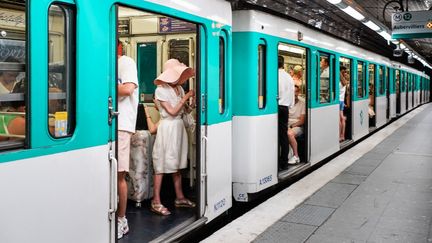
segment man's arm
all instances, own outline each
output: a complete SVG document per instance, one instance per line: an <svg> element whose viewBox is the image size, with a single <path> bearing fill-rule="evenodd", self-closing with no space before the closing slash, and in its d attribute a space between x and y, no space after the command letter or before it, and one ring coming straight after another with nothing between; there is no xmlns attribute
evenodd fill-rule
<svg viewBox="0 0 432 243"><path fill-rule="evenodd" d="M118 96L123 97L129 96L133 94L134 90L138 87L137 86L135 83L128 82L126 83L118 84Z"/></svg>

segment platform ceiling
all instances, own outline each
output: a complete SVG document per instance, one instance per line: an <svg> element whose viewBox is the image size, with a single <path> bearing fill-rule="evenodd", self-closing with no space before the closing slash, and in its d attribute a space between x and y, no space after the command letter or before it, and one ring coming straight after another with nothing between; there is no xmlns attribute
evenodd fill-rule
<svg viewBox="0 0 432 243"><path fill-rule="evenodd" d="M298 21L306 25L312 26L320 30L331 34L337 37L364 48L388 57L408 65L406 53L402 58L394 58L393 55L394 44L388 45L387 41L375 32L364 25L359 21L351 17L334 5L324 0L227 0L231 2L234 9L256 9L268 12L286 18ZM383 17L383 7L390 0L358 0L354 1L359 5L369 14L386 25L390 30L391 13L396 11L397 4L391 4L386 8L385 15L386 22ZM432 38L428 39L408 39L404 41L427 60L432 65ZM428 10L432 5L432 0L408 0L408 11ZM416 61L415 67L423 70L423 65ZM404 5L406 1L403 1Z"/></svg>

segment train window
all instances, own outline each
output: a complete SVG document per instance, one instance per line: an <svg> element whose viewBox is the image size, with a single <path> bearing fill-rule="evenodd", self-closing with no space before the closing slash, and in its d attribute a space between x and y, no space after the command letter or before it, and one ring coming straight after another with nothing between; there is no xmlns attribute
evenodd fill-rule
<svg viewBox="0 0 432 243"><path fill-rule="evenodd" d="M364 66L364 62L360 61L358 61L357 66L357 97L359 98L363 98L365 95L365 91L366 83Z"/></svg>
<svg viewBox="0 0 432 243"><path fill-rule="evenodd" d="M6 149L23 147L27 132L26 127L26 99L27 93L26 72L26 55L25 51L26 41L26 13L25 2L12 1L2 7L0 13L5 16L0 26L1 33L0 40L0 149Z"/></svg>
<svg viewBox="0 0 432 243"><path fill-rule="evenodd" d="M262 109L265 107L266 101L266 46L263 40L262 40L258 46L258 108Z"/></svg>
<svg viewBox="0 0 432 243"><path fill-rule="evenodd" d="M286 44L281 42L278 46L278 56L282 56L284 59L284 70L290 74L294 81L296 85L300 87L300 97L304 98L306 93L306 84L305 79L306 81L307 59L307 49L299 46Z"/></svg>
<svg viewBox="0 0 432 243"><path fill-rule="evenodd" d="M225 92L226 78L225 74L226 60L226 36L224 32L223 31L220 33L224 33L220 36L219 41L219 97L218 99L219 113L224 113L225 109Z"/></svg>
<svg viewBox="0 0 432 243"><path fill-rule="evenodd" d="M70 6L53 4L49 9L49 30L48 55L49 59L48 82L48 122L49 120L48 128L51 135L58 138L67 136L71 134L73 130L75 121L74 107L75 96L74 87L74 67L75 59L73 53L75 46L73 28L74 30L74 16L73 11Z"/></svg>
<svg viewBox="0 0 432 243"><path fill-rule="evenodd" d="M319 102L322 103L329 103L332 99L334 96L334 92L332 88L333 82L331 82L332 78L330 70L332 70L332 63L330 60L331 56L328 54L320 54L319 83Z"/></svg>
<svg viewBox="0 0 432 243"><path fill-rule="evenodd" d="M375 64L369 64L369 95L374 95L375 93Z"/></svg>
<svg viewBox="0 0 432 243"><path fill-rule="evenodd" d="M404 78L406 78L406 74L405 72L401 72L401 92L405 92L406 79Z"/></svg>
<svg viewBox="0 0 432 243"><path fill-rule="evenodd" d="M384 72L384 68L383 66L379 66L379 94L381 95L385 94L385 83Z"/></svg>

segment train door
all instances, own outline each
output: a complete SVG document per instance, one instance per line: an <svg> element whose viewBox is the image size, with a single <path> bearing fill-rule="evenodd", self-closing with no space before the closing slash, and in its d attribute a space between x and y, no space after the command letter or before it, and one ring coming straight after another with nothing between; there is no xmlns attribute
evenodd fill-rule
<svg viewBox="0 0 432 243"><path fill-rule="evenodd" d="M339 122L339 140L342 147L349 142L352 138L352 99L351 95L353 94L352 89L352 65L352 60L347 58L341 57L339 60L340 69L339 76L340 81L339 88L340 91L339 96L339 106L340 111Z"/></svg>
<svg viewBox="0 0 432 243"><path fill-rule="evenodd" d="M410 73L406 73L406 105L406 109L407 111L411 110L412 106L412 79L413 81L412 74Z"/></svg>
<svg viewBox="0 0 432 243"><path fill-rule="evenodd" d="M385 79L386 91L385 89L387 105L386 112L386 120L389 121L391 117L391 112L393 104L391 100L391 87L390 82L391 76L389 67L385 67Z"/></svg>
<svg viewBox="0 0 432 243"><path fill-rule="evenodd" d="M400 70L396 69L395 72L395 82L396 100L396 114L401 114L401 84L402 86L401 79L401 74Z"/></svg>
<svg viewBox="0 0 432 243"><path fill-rule="evenodd" d="M153 98L156 88L154 81L165 68L164 63L169 59L176 59L190 67L196 67L195 55L199 49L194 46L176 40L179 35L188 37L188 43L196 40L198 29L196 24L181 20L176 18L128 7L117 6L117 35L124 48L124 54L136 61L139 87L139 104L138 109L144 109L142 119L137 119L137 128L140 123L146 123L149 130L137 130L131 139L130 154L130 170L126 177L128 188L128 198L126 214L131 232L125 236L134 241L163 241L188 227L199 219L202 214L200 209L203 203L200 188L205 187L201 182L199 171L201 167L200 153L201 139L197 139L200 133L196 121L201 121L200 112L197 112L195 98L189 99L186 103L189 120L185 132L186 140L180 139L179 150L186 154L185 161L175 166L182 169L179 173L175 173L171 176L169 171L162 171L154 172L155 163L163 163L167 161L153 161L153 151L156 131L151 132L151 127L160 124L163 114L160 110L160 97ZM182 86L186 93L198 86L195 78L190 78ZM200 91L195 93L195 97L200 97ZM167 85L168 90L176 91ZM200 72L195 69L198 77ZM186 198L189 202L182 199L181 197ZM168 165L159 165L163 167Z"/></svg>
<svg viewBox="0 0 432 243"><path fill-rule="evenodd" d="M387 122L388 103L388 99L386 89L386 85L387 81L385 75L385 71L384 66L378 65L377 68L378 75L378 79L376 83L375 94L375 109L376 113L375 118L375 123L376 127L379 127L383 125Z"/></svg>
<svg viewBox="0 0 432 243"><path fill-rule="evenodd" d="M294 103L288 113L288 132L288 164L280 166L279 170L283 172L279 177L289 176L293 172L297 171L306 165L308 165L309 158L308 149L308 130L307 99L307 72L308 70L307 49L303 47L299 46L282 43L278 44L278 57L282 57L283 61L283 71L278 72L287 72L294 82L294 90L292 90L294 98ZM279 78L279 83L281 80L279 76ZM289 94L288 97L292 97Z"/></svg>
<svg viewBox="0 0 432 243"><path fill-rule="evenodd" d="M374 64L370 64L368 65L369 81L369 113L368 111L369 117L369 128L370 130L375 128L376 126L376 111L377 113L376 106L376 65Z"/></svg>

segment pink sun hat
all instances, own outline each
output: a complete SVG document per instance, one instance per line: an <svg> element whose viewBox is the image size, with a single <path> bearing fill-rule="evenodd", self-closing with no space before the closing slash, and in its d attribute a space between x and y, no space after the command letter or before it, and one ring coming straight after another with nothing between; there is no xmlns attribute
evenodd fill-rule
<svg viewBox="0 0 432 243"><path fill-rule="evenodd" d="M187 81L190 78L195 75L194 70L191 68L186 66L185 64L181 63L176 59L170 59L164 64L163 69L164 70L154 81L154 85L159 85L164 83L169 84L177 84L177 83L181 85Z"/></svg>

